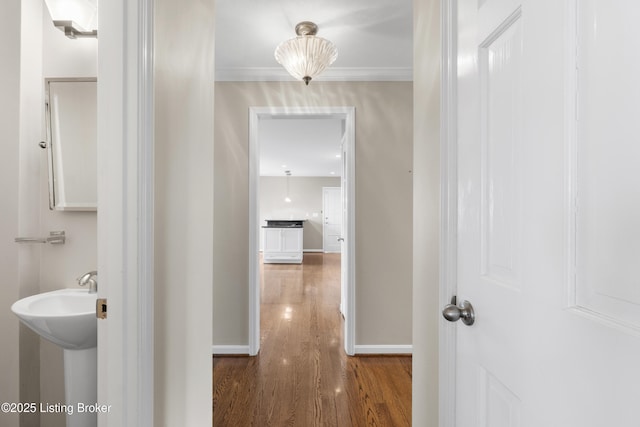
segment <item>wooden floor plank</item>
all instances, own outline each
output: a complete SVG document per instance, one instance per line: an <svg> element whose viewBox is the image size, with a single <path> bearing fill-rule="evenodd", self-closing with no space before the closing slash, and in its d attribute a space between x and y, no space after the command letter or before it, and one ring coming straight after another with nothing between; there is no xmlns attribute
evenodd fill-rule
<svg viewBox="0 0 640 427"><path fill-rule="evenodd" d="M363 426L411 426L411 356L385 356L347 357L343 349L343 318L339 311L340 293L340 254L305 254L303 265L269 264L261 266L261 351L257 357L228 357L214 356L213 361L213 427L314 426L358 427Z"/></svg>

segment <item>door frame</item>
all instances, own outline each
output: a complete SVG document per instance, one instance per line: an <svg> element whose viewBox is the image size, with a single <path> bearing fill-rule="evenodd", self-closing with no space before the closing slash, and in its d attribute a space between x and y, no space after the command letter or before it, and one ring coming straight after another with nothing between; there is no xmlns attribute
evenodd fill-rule
<svg viewBox="0 0 640 427"><path fill-rule="evenodd" d="M457 295L457 209L458 191L457 168L457 107L457 0L441 0L441 56L440 141L440 215L441 219L440 230L440 263L439 306L443 307L450 302L452 296ZM456 326L439 315L439 427L455 427L456 423L456 330Z"/></svg>
<svg viewBox="0 0 640 427"><path fill-rule="evenodd" d="M327 118L336 118L345 120L345 128L344 149L347 154L345 166L347 188L343 188L343 203L346 203L348 217L346 227L343 256L347 257L347 277L345 301L346 307L344 338L345 352L349 355L355 354L355 107L250 107L249 113L249 267L249 353L252 357L258 354L260 347L260 296L259 251L259 211L258 207L260 154L259 145L259 122L261 118L287 118L307 116L323 116Z"/></svg>
<svg viewBox="0 0 640 427"><path fill-rule="evenodd" d="M150 427L154 425L154 296L153 287L154 253L153 215L154 115L154 73L153 69L154 33L154 0L134 2L115 0L98 4L101 21L98 51L98 111L114 113L98 115L98 190L99 194L97 219L100 284L98 292L100 298L109 298L108 320L98 320L98 402L111 404L111 412L98 414L98 426L131 426Z"/></svg>

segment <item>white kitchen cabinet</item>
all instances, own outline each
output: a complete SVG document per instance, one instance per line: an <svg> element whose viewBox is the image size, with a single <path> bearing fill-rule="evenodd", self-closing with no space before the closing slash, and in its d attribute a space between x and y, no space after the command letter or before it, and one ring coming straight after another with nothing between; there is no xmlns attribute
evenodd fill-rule
<svg viewBox="0 0 640 427"><path fill-rule="evenodd" d="M282 228L268 227L264 227L264 236L263 263L302 263L303 253L303 227L286 227Z"/></svg>

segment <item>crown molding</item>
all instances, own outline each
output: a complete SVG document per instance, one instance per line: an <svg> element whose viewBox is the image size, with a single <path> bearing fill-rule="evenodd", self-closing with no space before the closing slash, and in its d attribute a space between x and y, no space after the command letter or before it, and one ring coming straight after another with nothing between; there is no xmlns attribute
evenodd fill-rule
<svg viewBox="0 0 640 427"><path fill-rule="evenodd" d="M313 81L413 81L413 71L411 67L364 67L360 68L352 67L332 67L325 71ZM282 67L243 67L241 68L217 68L215 71L215 81L294 81L293 77L286 72Z"/></svg>

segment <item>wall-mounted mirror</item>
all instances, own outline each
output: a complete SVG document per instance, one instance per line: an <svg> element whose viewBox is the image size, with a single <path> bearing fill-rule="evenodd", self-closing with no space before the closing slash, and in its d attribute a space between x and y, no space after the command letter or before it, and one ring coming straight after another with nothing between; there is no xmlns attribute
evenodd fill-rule
<svg viewBox="0 0 640 427"><path fill-rule="evenodd" d="M47 142L49 170L49 190L50 210L60 210L92 211L97 209L97 84L96 78L46 78L45 83L45 98L47 129Z"/></svg>

